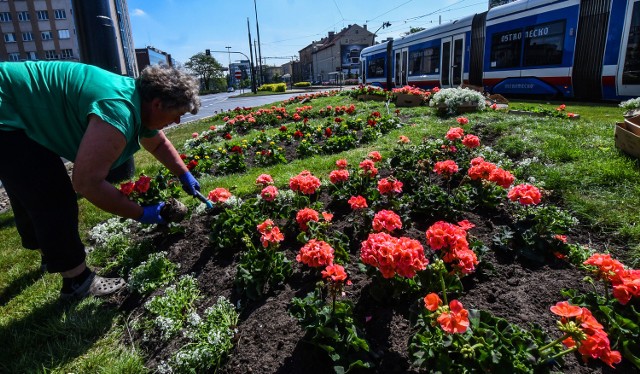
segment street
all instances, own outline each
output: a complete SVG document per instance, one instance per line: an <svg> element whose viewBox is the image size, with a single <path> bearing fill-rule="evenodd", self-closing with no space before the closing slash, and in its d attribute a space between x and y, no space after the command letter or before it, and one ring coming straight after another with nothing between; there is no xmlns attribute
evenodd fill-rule
<svg viewBox="0 0 640 374"><path fill-rule="evenodd" d="M181 117L181 123L187 123L213 116L218 113L238 107L257 107L263 105L282 101L300 95L314 91L301 90L297 92L276 95L256 96L234 97L240 95L240 90L231 93L227 92L201 96L201 107L198 113L195 115L188 113ZM248 89L243 92L250 92Z"/></svg>

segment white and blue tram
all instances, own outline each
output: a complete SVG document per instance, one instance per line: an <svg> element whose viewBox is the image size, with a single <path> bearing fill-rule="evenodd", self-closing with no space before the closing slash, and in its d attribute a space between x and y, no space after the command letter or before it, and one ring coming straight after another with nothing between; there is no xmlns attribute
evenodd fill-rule
<svg viewBox="0 0 640 374"><path fill-rule="evenodd" d="M448 88L463 84L483 87L486 92L507 95L535 95L598 100L621 100L640 96L640 0L520 0L446 24L366 48L361 51L362 82L386 88L408 85L429 89L435 87Z"/></svg>

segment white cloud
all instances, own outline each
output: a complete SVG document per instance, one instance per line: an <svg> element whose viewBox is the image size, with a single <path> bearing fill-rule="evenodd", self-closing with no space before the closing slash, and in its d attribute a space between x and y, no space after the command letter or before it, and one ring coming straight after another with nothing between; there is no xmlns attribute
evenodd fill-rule
<svg viewBox="0 0 640 374"><path fill-rule="evenodd" d="M135 17L136 16L143 17L141 16L146 16L146 13L141 9L135 8L137 9L134 9L131 15Z"/></svg>

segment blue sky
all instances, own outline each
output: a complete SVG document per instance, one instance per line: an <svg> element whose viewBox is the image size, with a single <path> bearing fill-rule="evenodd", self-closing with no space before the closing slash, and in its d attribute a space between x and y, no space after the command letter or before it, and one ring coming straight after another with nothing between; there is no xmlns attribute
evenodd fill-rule
<svg viewBox="0 0 640 374"><path fill-rule="evenodd" d="M312 42L326 36L329 31L337 32L351 24L366 25L373 32L382 26L383 22L390 22L392 26L378 30L376 40L399 36L413 27L429 28L437 25L440 19L443 23L488 10L488 0L268 0L255 0L259 24L261 52L263 57L281 57L298 56L298 51ZM213 51L228 51L225 47L230 46L231 50L249 55L249 45L247 17L250 23L252 39L257 40L254 0L129 0L128 4L132 26L135 48L152 46L171 54L173 58L182 63L186 62L191 56L208 48ZM224 65L229 63L228 53L213 53L214 57ZM265 61L270 65L284 64L288 59L270 58ZM238 54L231 54L232 62L244 58Z"/></svg>

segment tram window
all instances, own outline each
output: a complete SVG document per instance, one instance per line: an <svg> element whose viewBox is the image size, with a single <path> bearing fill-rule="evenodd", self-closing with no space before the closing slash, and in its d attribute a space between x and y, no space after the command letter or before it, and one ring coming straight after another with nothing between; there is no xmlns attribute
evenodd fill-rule
<svg viewBox="0 0 640 374"><path fill-rule="evenodd" d="M490 68L510 68L519 67L520 63L520 59L522 38L522 30L518 29L505 32L497 33L493 34L491 40L492 40L490 58Z"/></svg>
<svg viewBox="0 0 640 374"><path fill-rule="evenodd" d="M557 22L537 25L526 28L524 34L524 57L523 62L524 66L550 65L557 65L562 63L565 29L565 20Z"/></svg>
<svg viewBox="0 0 640 374"><path fill-rule="evenodd" d="M367 77L372 78L380 77L384 77L385 76L385 72L384 68L385 64L385 59L383 58L376 58L366 62L368 62L367 75Z"/></svg>
<svg viewBox="0 0 640 374"><path fill-rule="evenodd" d="M622 84L640 84L640 2L636 2L633 7L628 39L625 56L622 78Z"/></svg>
<svg viewBox="0 0 640 374"><path fill-rule="evenodd" d="M440 51L439 47L434 47L410 52L409 57L409 64L410 70L408 74L412 76L417 75L438 74L440 55Z"/></svg>

